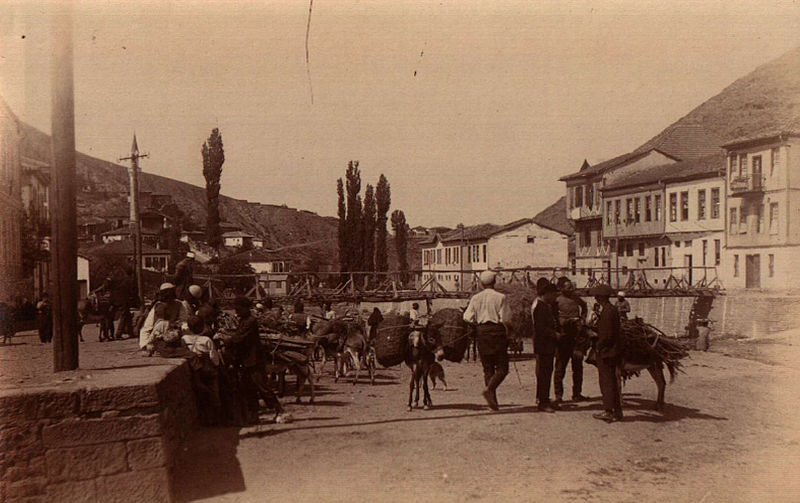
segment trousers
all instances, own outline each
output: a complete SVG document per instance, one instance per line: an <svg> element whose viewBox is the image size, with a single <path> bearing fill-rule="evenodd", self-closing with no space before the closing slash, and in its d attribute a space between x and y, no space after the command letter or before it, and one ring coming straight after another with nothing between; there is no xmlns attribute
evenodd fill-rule
<svg viewBox="0 0 800 503"><path fill-rule="evenodd" d="M536 375L536 397L540 405L545 404L549 402L550 385L553 373L555 355L551 353L549 354L544 354L536 353L536 367L535 371Z"/></svg>
<svg viewBox="0 0 800 503"><path fill-rule="evenodd" d="M255 366L242 368L241 373L241 378L242 392L246 406L251 411L258 412L258 399L261 398L269 408L274 409L276 413L280 413L283 409L281 404L274 392L265 369L259 365Z"/></svg>
<svg viewBox="0 0 800 503"><path fill-rule="evenodd" d="M509 359L507 349L507 342L505 333L505 329L502 325L494 324L480 324L477 330L477 344L484 375L485 384L487 389L494 393L505 378L509 371Z"/></svg>
<svg viewBox="0 0 800 503"><path fill-rule="evenodd" d="M598 358L596 363L598 371L598 379L602 397L604 409L612 412L616 414L621 414L622 410L619 380L617 376L618 358L614 357L606 357L604 358Z"/></svg>
<svg viewBox="0 0 800 503"><path fill-rule="evenodd" d="M557 343L557 349L554 373L554 393L557 398L562 398L564 393L563 381L566 374L566 369L571 360L572 376L572 392L573 396L580 395L582 390L583 374L583 360L584 354L580 343L579 345L580 328L577 322L573 320L567 320L561 323L564 333Z"/></svg>

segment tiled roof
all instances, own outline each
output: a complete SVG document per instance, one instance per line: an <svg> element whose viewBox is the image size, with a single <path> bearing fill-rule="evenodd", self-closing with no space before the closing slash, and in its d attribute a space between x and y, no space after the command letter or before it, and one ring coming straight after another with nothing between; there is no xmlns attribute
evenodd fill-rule
<svg viewBox="0 0 800 503"><path fill-rule="evenodd" d="M653 148L642 151L636 151L627 153L602 162L594 165L587 166L588 163L585 161L580 171L561 177L559 181L566 181L577 178L589 177L595 175L600 174L612 168L633 162L646 156L651 151L656 151L667 156L678 160L675 156L661 150Z"/></svg>
<svg viewBox="0 0 800 503"><path fill-rule="evenodd" d="M471 226L467 226L463 228L463 234L461 229L456 229L439 236L444 243L462 241L466 242L486 240L502 226L487 223Z"/></svg>
<svg viewBox="0 0 800 503"><path fill-rule="evenodd" d="M641 186L654 183L676 181L687 179L717 176L720 171L725 165L725 157L720 153L689 161L684 161L672 164L655 166L650 167L622 176L612 184L607 185L601 189L605 191L624 188Z"/></svg>
<svg viewBox="0 0 800 503"><path fill-rule="evenodd" d="M101 234L102 236L125 235L129 235L131 231L127 228L122 228L112 229ZM146 229L141 229L141 233L144 235L158 235L159 233L155 231L151 231Z"/></svg>
<svg viewBox="0 0 800 503"><path fill-rule="evenodd" d="M257 248L236 254L229 257L230 260L241 260L249 262L261 262L284 261L289 261L290 258L279 252L268 250L261 248Z"/></svg>
<svg viewBox="0 0 800 503"><path fill-rule="evenodd" d="M222 234L223 239L224 238L235 238L239 237L246 238L251 238L255 237L242 231L232 231L230 232L226 232Z"/></svg>
<svg viewBox="0 0 800 503"><path fill-rule="evenodd" d="M129 239L124 239L126 240L117 241L99 246L88 251L88 254L93 256L106 255L134 255L134 245L133 241ZM142 251L143 255L170 255L170 250L159 250L143 242L142 247Z"/></svg>
<svg viewBox="0 0 800 503"><path fill-rule="evenodd" d="M753 136L739 138L724 144L723 148L739 146L750 143L759 143L763 141L767 141L779 138L780 137L789 137L791 136L796 137L800 136L800 132L794 131L775 130L775 131L768 132Z"/></svg>
<svg viewBox="0 0 800 503"><path fill-rule="evenodd" d="M722 139L700 124L682 123L678 122L670 126L638 148L633 152L644 152L655 149L683 160L692 160L720 153Z"/></svg>

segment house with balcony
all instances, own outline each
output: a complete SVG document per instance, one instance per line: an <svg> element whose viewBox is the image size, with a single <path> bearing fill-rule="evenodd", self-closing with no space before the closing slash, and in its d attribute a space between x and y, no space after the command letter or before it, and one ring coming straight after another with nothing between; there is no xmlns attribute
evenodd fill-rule
<svg viewBox="0 0 800 503"><path fill-rule="evenodd" d="M263 290L268 295L285 295L289 293L290 286L291 258L283 253L266 250L261 248L241 252L228 258L231 260L247 262L257 275L259 284Z"/></svg>
<svg viewBox="0 0 800 503"><path fill-rule="evenodd" d="M724 275L726 288L786 288L800 280L800 271L797 266L800 255L800 156L796 155L800 142L800 132L789 131L763 135L753 138L734 141L723 145L727 155L726 183L727 193L726 241Z"/></svg>
<svg viewBox="0 0 800 503"><path fill-rule="evenodd" d="M567 194L567 218L573 222L575 229L575 256L571 265L572 272L579 286L583 286L592 278L609 280L608 275L614 265L612 261L612 243L603 236L603 210L605 206L603 199L602 190L606 185L617 183L618 179L654 166L663 166L679 162L678 158L654 148L648 150L631 152L591 166L586 160L579 171L560 178L566 184ZM620 206L620 216L628 209ZM631 206L632 217L637 208ZM644 208L639 207L640 216Z"/></svg>

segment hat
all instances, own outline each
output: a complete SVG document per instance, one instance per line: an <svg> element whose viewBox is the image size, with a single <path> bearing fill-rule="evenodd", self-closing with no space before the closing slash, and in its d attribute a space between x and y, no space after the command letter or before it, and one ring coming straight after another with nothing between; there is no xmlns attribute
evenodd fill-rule
<svg viewBox="0 0 800 503"><path fill-rule="evenodd" d="M191 285L187 288L192 297L199 299L202 295L202 289L203 288L198 285Z"/></svg>
<svg viewBox="0 0 800 503"><path fill-rule="evenodd" d="M174 284L167 282L160 284L159 290L162 291L176 288Z"/></svg>
<svg viewBox="0 0 800 503"><path fill-rule="evenodd" d="M556 283L558 288L564 288L565 285L569 282L571 282L569 278L565 276L563 276L558 278L557 283Z"/></svg>
<svg viewBox="0 0 800 503"><path fill-rule="evenodd" d="M195 259L196 255L194 252L189 251L189 252L186 253L186 258Z"/></svg>
<svg viewBox="0 0 800 503"><path fill-rule="evenodd" d="M597 297L609 297L613 296L614 292L612 288L608 285L600 285L591 289L590 292L591 295Z"/></svg>
<svg viewBox="0 0 800 503"><path fill-rule="evenodd" d="M537 292L542 292L547 285L551 284L549 280L546 278L542 277L537 280L536 287Z"/></svg>
<svg viewBox="0 0 800 503"><path fill-rule="evenodd" d="M625 297L625 292L623 291L619 291L617 294L618 297Z"/></svg>
<svg viewBox="0 0 800 503"><path fill-rule="evenodd" d="M485 270L480 275L480 281L483 286L489 286L494 284L496 280L496 272L489 270Z"/></svg>

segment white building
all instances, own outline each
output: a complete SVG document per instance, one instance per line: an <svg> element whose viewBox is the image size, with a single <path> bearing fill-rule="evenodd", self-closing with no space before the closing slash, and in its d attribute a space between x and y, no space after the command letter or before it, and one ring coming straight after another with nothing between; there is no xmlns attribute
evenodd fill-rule
<svg viewBox="0 0 800 503"><path fill-rule="evenodd" d="M263 290L268 295L286 295L290 290L289 277L291 261L285 256L278 253L259 248L250 250L231 256L229 260L239 260L248 263L250 266L259 277L259 284Z"/></svg>
<svg viewBox="0 0 800 503"><path fill-rule="evenodd" d="M247 247L251 247L253 243L254 236L253 236L242 231L232 231L223 233L222 236L224 246L229 247L236 247L240 248Z"/></svg>
<svg viewBox="0 0 800 503"><path fill-rule="evenodd" d="M486 224L453 230L443 235L436 234L432 240L426 243L421 243L422 265L422 282L428 282L434 279L447 290L469 289L473 286L477 273L486 270L537 268L544 267L563 268L567 266L568 254L568 235L538 223L531 219L521 219L503 226Z"/></svg>

